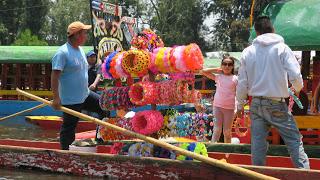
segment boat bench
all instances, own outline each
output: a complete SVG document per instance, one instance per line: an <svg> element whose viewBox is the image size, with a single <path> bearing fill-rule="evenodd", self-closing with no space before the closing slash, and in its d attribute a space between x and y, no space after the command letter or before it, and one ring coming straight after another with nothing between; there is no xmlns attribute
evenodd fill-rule
<svg viewBox="0 0 320 180"><path fill-rule="evenodd" d="M303 138L302 140L304 144L310 144L308 145L315 144L320 144L320 116L318 115L306 115L302 116L294 116L296 122L301 134L302 134ZM269 135L268 140L273 144L279 144L281 143L281 139L280 135L276 129L274 128L272 128Z"/></svg>

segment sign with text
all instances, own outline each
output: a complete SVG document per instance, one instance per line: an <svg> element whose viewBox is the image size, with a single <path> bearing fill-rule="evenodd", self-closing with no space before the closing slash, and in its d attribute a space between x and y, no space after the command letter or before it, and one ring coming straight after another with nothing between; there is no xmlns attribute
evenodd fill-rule
<svg viewBox="0 0 320 180"><path fill-rule="evenodd" d="M136 23L137 25L136 18L132 18L127 16L122 16L123 10L121 6L115 5L107 2L107 0L90 0L92 22L94 41L94 48L98 55L98 59L101 60L110 52L117 51L121 51L127 49L130 45L131 38L135 35Z"/></svg>

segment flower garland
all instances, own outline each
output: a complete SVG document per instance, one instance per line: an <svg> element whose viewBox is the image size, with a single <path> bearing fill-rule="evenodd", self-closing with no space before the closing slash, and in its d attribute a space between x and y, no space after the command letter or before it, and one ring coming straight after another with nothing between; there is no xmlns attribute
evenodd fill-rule
<svg viewBox="0 0 320 180"><path fill-rule="evenodd" d="M170 75L169 73L170 79L175 80L183 80L193 82L195 81L195 77L194 73L186 72L178 72L174 73L170 73Z"/></svg>
<svg viewBox="0 0 320 180"><path fill-rule="evenodd" d="M169 60L170 56L170 52L171 53L173 52L173 48L169 47L168 46L165 50L163 60L164 67L163 71L164 73L175 72L175 68L173 68Z"/></svg>
<svg viewBox="0 0 320 180"><path fill-rule="evenodd" d="M187 112L183 113L179 113L175 110L170 109L165 112L164 113L164 122L162 127L157 133L158 137L164 137L162 138L169 137L184 137L193 136L204 137L208 135L208 131L206 129L208 124L210 124L210 119L208 115L209 114L201 113L189 113ZM208 128L211 129L213 128Z"/></svg>
<svg viewBox="0 0 320 180"><path fill-rule="evenodd" d="M194 43L192 43L186 46L164 47L159 48L155 49L152 53L152 57L151 66L152 71L156 72L158 71L163 73L184 72L194 72L202 69L203 67L204 59L201 51L198 45Z"/></svg>
<svg viewBox="0 0 320 180"><path fill-rule="evenodd" d="M150 29L145 29L140 33L138 33L138 35L132 38L131 43L130 43L132 47L133 48L145 50L149 50L147 51L151 52L156 48L165 46L161 38L155 33Z"/></svg>
<svg viewBox="0 0 320 180"><path fill-rule="evenodd" d="M188 44L185 48L182 56L186 66L188 70L193 71L201 70L203 66L204 60L202 53L198 45L194 43Z"/></svg>
<svg viewBox="0 0 320 180"><path fill-rule="evenodd" d="M175 58L175 62L176 68L179 72L184 72L188 71L187 67L183 58L183 54L185 47L186 46L178 46L174 48L176 49L175 50L173 56Z"/></svg>
<svg viewBox="0 0 320 180"><path fill-rule="evenodd" d="M163 73L165 73L167 71L164 66L164 62L165 52L167 48L165 47L161 48L158 48L158 51L156 55L154 63L158 70L159 71Z"/></svg>
<svg viewBox="0 0 320 180"><path fill-rule="evenodd" d="M98 131L103 141L116 140L120 140L124 139L128 140L133 138L131 136L123 135L123 133L119 132L109 128L103 126L99 126L99 127ZM106 118L102 120L105 121L111 124L113 124L126 129L128 130L132 130L131 124L129 120L128 119L114 118Z"/></svg>
<svg viewBox="0 0 320 180"><path fill-rule="evenodd" d="M153 157L153 151L154 145L149 143L136 143L132 145L131 145L128 150L128 154L129 156L138 157Z"/></svg>
<svg viewBox="0 0 320 180"><path fill-rule="evenodd" d="M131 74L131 75L137 77L135 76L141 77L147 74L150 64L151 60L150 55L147 51L137 50L129 50L124 53L122 59L122 68L126 73Z"/></svg>
<svg viewBox="0 0 320 180"><path fill-rule="evenodd" d="M190 115L186 113L176 117L176 131L178 136L186 136L191 134L192 131L193 130L188 128L192 126L192 119Z"/></svg>
<svg viewBox="0 0 320 180"><path fill-rule="evenodd" d="M129 95L130 101L135 104L138 105L156 104L157 103L157 99L159 96L158 91L156 87L157 84L152 82L146 81L142 82L139 82L134 84L130 86Z"/></svg>
<svg viewBox="0 0 320 180"><path fill-rule="evenodd" d="M115 51L111 53L104 59L104 61L102 65L102 74L105 79L111 79L113 78L110 72L109 73L110 69L110 64L112 60L112 58L119 52Z"/></svg>
<svg viewBox="0 0 320 180"><path fill-rule="evenodd" d="M176 109L165 109L167 110L162 110L162 114L164 115L163 118L163 124L161 128L157 133L157 136L160 137L175 136L170 134L171 130L174 127L170 126L171 124L172 117L175 117L178 112Z"/></svg>
<svg viewBox="0 0 320 180"><path fill-rule="evenodd" d="M141 82L136 83L130 86L129 94L130 100L133 104L140 105L154 104L177 105L187 102L194 103L198 102L201 97L200 91L194 90L194 85L190 91L189 88L191 82L180 80L166 80L169 78L166 76L160 76L161 79L160 82L150 82L146 80Z"/></svg>
<svg viewBox="0 0 320 180"><path fill-rule="evenodd" d="M122 62L123 56L125 52L120 52L117 57L116 60L115 68L114 66L116 72L119 77L127 77L130 75L126 73L122 68Z"/></svg>
<svg viewBox="0 0 320 180"><path fill-rule="evenodd" d="M156 57L157 53L151 53L150 56L150 64L149 69L153 74L157 74L159 71L156 65L155 66ZM157 51L158 49L158 48L153 52L159 52Z"/></svg>
<svg viewBox="0 0 320 180"><path fill-rule="evenodd" d="M149 110L145 111L137 112L133 118L131 119L132 127L134 131L141 134L148 135L152 134L160 130L163 124L164 119L162 115L159 111L152 110Z"/></svg>
<svg viewBox="0 0 320 180"><path fill-rule="evenodd" d="M207 149L205 145L206 144L200 143L181 143L179 147L181 148L189 151L192 152L202 155L206 157L208 157ZM182 155L177 155L177 160L194 160L193 158Z"/></svg>
<svg viewBox="0 0 320 180"><path fill-rule="evenodd" d="M120 52L118 53L114 56L112 58L110 64L109 73L111 74L112 78L116 79L121 77L117 72L115 68L116 64L118 60L118 58L121 54L122 57L123 52Z"/></svg>
<svg viewBox="0 0 320 180"><path fill-rule="evenodd" d="M134 104L130 101L129 94L129 87L112 87L114 88L107 89L103 91L101 97L100 95L99 104L102 110L111 110L124 108L125 109L129 108L134 107Z"/></svg>
<svg viewBox="0 0 320 180"><path fill-rule="evenodd" d="M193 159L193 158L182 155L177 154L173 151L165 149L161 147L155 146L153 144L147 143L137 143L130 145L130 146L128 150L128 155L134 157L155 157L172 159L183 160L192 160L197 161ZM204 143L180 143L182 144L177 144L180 148L202 155L208 158L208 154L207 149Z"/></svg>
<svg viewBox="0 0 320 180"><path fill-rule="evenodd" d="M172 128L173 129L174 127L172 122L171 124L173 117L175 117L178 112L176 109L168 109L163 112L164 116L163 126L161 128L157 133L157 136L160 137L165 137L163 138L170 136L172 137L176 135L174 134L170 134Z"/></svg>

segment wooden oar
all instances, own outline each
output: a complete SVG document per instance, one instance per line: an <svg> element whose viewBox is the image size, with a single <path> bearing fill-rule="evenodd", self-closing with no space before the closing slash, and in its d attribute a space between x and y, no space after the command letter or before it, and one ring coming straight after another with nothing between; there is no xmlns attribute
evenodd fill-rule
<svg viewBox="0 0 320 180"><path fill-rule="evenodd" d="M18 116L24 113L33 111L34 110L47 106L48 105L44 103L42 104L41 104L31 108L18 112L5 117L0 118L0 121L2 121L13 117Z"/></svg>
<svg viewBox="0 0 320 180"><path fill-rule="evenodd" d="M234 173L248 177L252 179L274 180L278 178L276 178L264 175L250 170L239 167L238 166L222 162L218 160L200 155L193 152L188 151L178 147L147 136L133 132L109 123L102 121L98 119L78 112L65 107L61 106L61 111L72 115L85 120L91 121L95 123L115 130L125 134L145 141L161 147L167 149L175 151L181 154L206 163L220 168ZM51 106L53 102L51 102L39 97L24 91L17 88L17 92L29 98L46 104Z"/></svg>

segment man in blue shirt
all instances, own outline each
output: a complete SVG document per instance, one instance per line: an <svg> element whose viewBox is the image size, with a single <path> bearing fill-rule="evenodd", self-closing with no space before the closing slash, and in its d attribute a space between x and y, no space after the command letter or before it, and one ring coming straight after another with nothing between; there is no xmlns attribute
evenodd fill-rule
<svg viewBox="0 0 320 180"><path fill-rule="evenodd" d="M91 25L85 25L78 21L69 24L67 31L68 41L60 47L52 59L52 66L51 83L53 94L53 101L52 105L54 109L60 109L61 105L79 112L83 109L93 112L98 112L100 120L107 115L106 112L102 111L99 105L99 95L89 90L88 85L88 65L85 53L81 47L87 40L87 30L91 28ZM68 150L70 145L75 139L75 131L79 118L63 112L63 123L60 132L60 142L62 150Z"/></svg>

